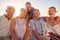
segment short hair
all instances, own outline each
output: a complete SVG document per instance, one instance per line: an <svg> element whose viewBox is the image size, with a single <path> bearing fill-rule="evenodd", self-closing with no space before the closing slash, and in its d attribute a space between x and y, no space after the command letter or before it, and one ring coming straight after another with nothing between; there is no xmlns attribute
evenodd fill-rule
<svg viewBox="0 0 60 40"><path fill-rule="evenodd" d="M53 9L51 8L55 9L53 10L57 12L56 9L56 7L50 7L49 9Z"/></svg>
<svg viewBox="0 0 60 40"><path fill-rule="evenodd" d="M12 6L7 6L7 9L5 10L12 8L15 12L15 8Z"/></svg>
<svg viewBox="0 0 60 40"><path fill-rule="evenodd" d="M31 6L31 3L30 2L26 2L25 6L26 4L30 4Z"/></svg>
<svg viewBox="0 0 60 40"><path fill-rule="evenodd" d="M34 11L38 11L39 13L39 10L38 9L34 9L33 13Z"/></svg>
<svg viewBox="0 0 60 40"><path fill-rule="evenodd" d="M39 9L34 9L33 14L34 12L34 11L38 11L40 15Z"/></svg>
<svg viewBox="0 0 60 40"><path fill-rule="evenodd" d="M34 9L34 11L39 11L39 9Z"/></svg>
<svg viewBox="0 0 60 40"><path fill-rule="evenodd" d="M26 12L26 9L25 8L21 8L20 11L25 10Z"/></svg>

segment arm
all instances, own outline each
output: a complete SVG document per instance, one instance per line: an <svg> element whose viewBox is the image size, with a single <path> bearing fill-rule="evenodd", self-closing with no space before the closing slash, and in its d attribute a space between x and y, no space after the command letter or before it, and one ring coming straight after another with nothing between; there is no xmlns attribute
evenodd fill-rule
<svg viewBox="0 0 60 40"><path fill-rule="evenodd" d="M38 40L43 40L41 36L38 34L36 30L32 30L32 32Z"/></svg>
<svg viewBox="0 0 60 40"><path fill-rule="evenodd" d="M0 16L0 26L5 20L6 19L2 16Z"/></svg>
<svg viewBox="0 0 60 40"><path fill-rule="evenodd" d="M32 32L32 35L33 33L38 40L44 40L42 38L38 33L35 28L35 26L33 20L31 20L30 23L30 28Z"/></svg>
<svg viewBox="0 0 60 40"><path fill-rule="evenodd" d="M52 38L59 40L60 39L58 34L51 32L48 33L51 35L48 35Z"/></svg>
<svg viewBox="0 0 60 40"><path fill-rule="evenodd" d="M14 18L11 22L10 30L11 36L12 36L14 40L18 40L18 39L15 33L15 26L16 20Z"/></svg>
<svg viewBox="0 0 60 40"><path fill-rule="evenodd" d="M24 40L26 40L30 35L29 25L29 21L27 19L26 24L26 31L24 36Z"/></svg>

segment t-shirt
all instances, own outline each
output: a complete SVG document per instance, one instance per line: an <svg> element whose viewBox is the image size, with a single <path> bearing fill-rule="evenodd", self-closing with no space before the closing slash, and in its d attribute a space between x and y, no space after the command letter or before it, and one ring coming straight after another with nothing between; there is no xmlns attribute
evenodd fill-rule
<svg viewBox="0 0 60 40"><path fill-rule="evenodd" d="M4 16L0 16L0 37L10 36L10 32L9 34L10 30L10 24L11 20L9 20L3 15Z"/></svg>
<svg viewBox="0 0 60 40"><path fill-rule="evenodd" d="M45 26L44 19L42 18L38 19L40 20L34 19L30 20L30 27L32 40L37 40L37 39L32 32L32 30L36 30L41 37L44 37L44 33L45 29L44 30Z"/></svg>

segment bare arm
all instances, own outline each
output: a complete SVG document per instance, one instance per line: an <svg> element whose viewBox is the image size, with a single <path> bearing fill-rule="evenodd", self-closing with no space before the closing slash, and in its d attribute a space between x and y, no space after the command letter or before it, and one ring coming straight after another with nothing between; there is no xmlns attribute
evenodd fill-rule
<svg viewBox="0 0 60 40"><path fill-rule="evenodd" d="M25 40L29 37L27 36L30 36L29 24L29 23L28 19L26 22L26 31L24 36L24 40Z"/></svg>
<svg viewBox="0 0 60 40"><path fill-rule="evenodd" d="M15 33L15 28L16 20L14 18L11 23L10 31L11 35L12 36L14 40L18 40L18 39Z"/></svg>
<svg viewBox="0 0 60 40"><path fill-rule="evenodd" d="M32 30L33 33L38 40L43 40L41 36L36 32L38 31Z"/></svg>

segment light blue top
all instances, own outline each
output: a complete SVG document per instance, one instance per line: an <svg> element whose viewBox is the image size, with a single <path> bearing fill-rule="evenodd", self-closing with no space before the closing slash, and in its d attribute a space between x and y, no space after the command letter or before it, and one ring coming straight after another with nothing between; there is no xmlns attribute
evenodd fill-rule
<svg viewBox="0 0 60 40"><path fill-rule="evenodd" d="M19 39L23 40L24 35L26 31L26 20L25 19L17 18L16 21L15 30L16 34Z"/></svg>
<svg viewBox="0 0 60 40"><path fill-rule="evenodd" d="M45 31L44 27L45 29L45 23L43 18L38 19L38 21L35 17L34 19L30 20L30 27L32 40L37 40L33 33L32 34L32 30L36 30L42 38L44 35L44 29Z"/></svg>

